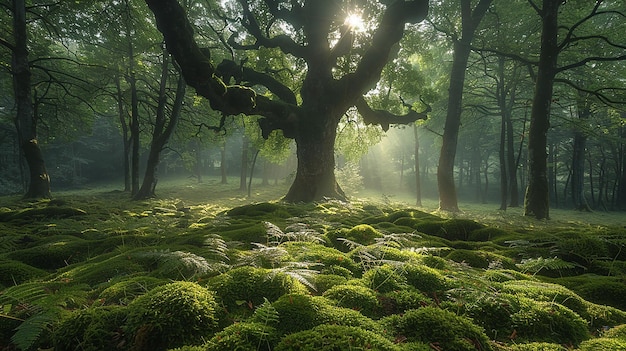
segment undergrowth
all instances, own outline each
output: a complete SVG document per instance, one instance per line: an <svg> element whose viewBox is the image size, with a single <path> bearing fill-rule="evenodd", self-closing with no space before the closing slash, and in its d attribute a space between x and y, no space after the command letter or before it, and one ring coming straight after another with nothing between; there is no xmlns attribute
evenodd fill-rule
<svg viewBox="0 0 626 351"><path fill-rule="evenodd" d="M177 192L165 191L166 196L149 201L133 202L122 192L72 194L53 200L26 202L7 197L0 200L0 350L52 349L59 350L168 350L282 350L329 349L432 350L607 350L625 344L626 304L622 298L626 280L626 230L620 227L585 225L575 221L533 222L506 214L484 215L434 213L391 202L334 201L312 204L282 204L260 189L255 203L232 191L209 203L198 195L201 185L193 184Z"/></svg>

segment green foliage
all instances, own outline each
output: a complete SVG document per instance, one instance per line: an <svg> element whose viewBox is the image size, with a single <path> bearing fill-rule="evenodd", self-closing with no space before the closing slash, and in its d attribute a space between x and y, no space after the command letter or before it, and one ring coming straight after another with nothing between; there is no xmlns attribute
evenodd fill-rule
<svg viewBox="0 0 626 351"><path fill-rule="evenodd" d="M485 227L485 226L475 221L471 220L457 218L453 218L445 221L442 225L440 230L439 235L446 239L451 240L468 240L470 236L473 231L481 229Z"/></svg>
<svg viewBox="0 0 626 351"><path fill-rule="evenodd" d="M386 316L394 314L402 314L405 310L416 309L433 304L433 301L418 290L411 288L399 290L388 292L378 296L382 311L382 315Z"/></svg>
<svg viewBox="0 0 626 351"><path fill-rule="evenodd" d="M122 328L125 323L127 314L126 308L115 306L108 306L106 307L96 307L88 309L76 311L66 318L64 318L54 330L53 338L55 350L62 351L76 351L80 350L89 351L111 350L116 349L118 345L124 342L123 337Z"/></svg>
<svg viewBox="0 0 626 351"><path fill-rule="evenodd" d="M558 303L553 302L537 301L522 297L518 299L521 309L510 316L518 337L522 340L542 341L549 342L578 344L584 340L588 339L590 336L586 321L570 309Z"/></svg>
<svg viewBox="0 0 626 351"><path fill-rule="evenodd" d="M247 351L268 351L272 350L272 346L276 344L278 340L278 336L274 328L263 323L253 322L241 322L230 325L221 331L215 334L201 350L208 351L236 350Z"/></svg>
<svg viewBox="0 0 626 351"><path fill-rule="evenodd" d="M239 267L209 279L206 285L209 289L214 290L226 310L231 313L235 311L243 312L247 311L251 312L255 306L259 306L266 299L272 302L284 295L290 293L306 292L306 288L299 282L285 273L272 274L272 270L252 267Z"/></svg>
<svg viewBox="0 0 626 351"><path fill-rule="evenodd" d="M283 338L274 350L277 351L328 351L357 349L364 350L393 351L399 350L392 342L375 333L355 327L323 324L312 329L291 334Z"/></svg>
<svg viewBox="0 0 626 351"><path fill-rule="evenodd" d="M343 276L335 274L318 274L315 278L315 283L317 293L322 294L329 289L335 286L344 284L347 282L347 278Z"/></svg>
<svg viewBox="0 0 626 351"><path fill-rule="evenodd" d="M213 293L198 284L190 282L177 282L157 287L137 298L128 307L128 320L125 328L132 337L133 350L163 350L184 345L199 344L206 338L214 332L218 322L218 316L216 312L218 307Z"/></svg>
<svg viewBox="0 0 626 351"><path fill-rule="evenodd" d="M340 250L347 251L353 248L350 243L357 243L361 245L369 245L375 243L377 238L381 238L383 235L370 225L364 224L360 224L348 230L344 229L337 231L327 233L326 236L331 243Z"/></svg>
<svg viewBox="0 0 626 351"><path fill-rule="evenodd" d="M341 267L347 269L352 275L359 275L361 271L361 267L349 256L345 253L333 248L327 247L320 244L296 242L289 242L282 245L292 256L297 261L303 262L320 263L319 269L327 270L331 270L335 267Z"/></svg>
<svg viewBox="0 0 626 351"><path fill-rule="evenodd" d="M402 275L402 268L386 264L382 266L376 267L364 273L362 280L365 285L378 292L383 293L403 289L407 287L407 278Z"/></svg>
<svg viewBox="0 0 626 351"><path fill-rule="evenodd" d="M64 267L70 264L80 262L86 258L90 251L88 242L82 239L77 238L73 236L55 236L44 241L35 247L18 250L9 253L7 257L27 264L31 266L46 270L52 270Z"/></svg>
<svg viewBox="0 0 626 351"><path fill-rule="evenodd" d="M42 277L48 274L46 271L39 269L18 261L8 260L10 261L0 261L0 287L7 286L18 285L33 279Z"/></svg>
<svg viewBox="0 0 626 351"><path fill-rule="evenodd" d="M626 324L622 324L614 327L606 331L603 335L604 337L611 338L616 338L626 340Z"/></svg>
<svg viewBox="0 0 626 351"><path fill-rule="evenodd" d="M625 340L609 338L594 338L596 339L587 340L582 342L579 347L579 351L603 351L607 350L616 351L626 351L626 342Z"/></svg>
<svg viewBox="0 0 626 351"><path fill-rule="evenodd" d="M166 284L168 281L163 279L146 276L135 276L137 277L125 278L127 279L118 278L116 282L101 291L98 297L104 304L112 304L127 305L137 297L144 294L158 286Z"/></svg>
<svg viewBox="0 0 626 351"><path fill-rule="evenodd" d="M400 336L411 342L419 342L435 344L445 350L456 350L460 351L467 350L491 350L489 339L484 333L482 329L474 324L470 319L459 316L449 311L433 307L424 307L416 310L408 310L402 315L395 315L383 318L381 321L392 334L394 336Z"/></svg>
<svg viewBox="0 0 626 351"><path fill-rule="evenodd" d="M349 308L358 311L367 316L373 317L379 312L380 306L375 292L371 289L362 286L354 285L337 285L324 292L323 296L335 302L339 306Z"/></svg>
<svg viewBox="0 0 626 351"><path fill-rule="evenodd" d="M449 288L450 284L444 275L437 270L424 265L412 264L402 266L403 274L406 278L406 283L421 291L428 293L436 292L445 290Z"/></svg>
<svg viewBox="0 0 626 351"><path fill-rule="evenodd" d="M567 348L561 345L553 343L537 342L525 344L515 344L511 346L511 351L567 351Z"/></svg>

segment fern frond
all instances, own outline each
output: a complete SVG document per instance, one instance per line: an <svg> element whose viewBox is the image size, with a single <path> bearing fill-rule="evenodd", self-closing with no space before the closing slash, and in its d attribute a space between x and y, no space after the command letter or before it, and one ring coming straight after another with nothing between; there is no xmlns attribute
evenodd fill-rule
<svg viewBox="0 0 626 351"><path fill-rule="evenodd" d="M535 274L542 270L552 270L571 269L577 267L582 267L580 265L565 261L557 257L552 258L548 258L538 257L540 258L524 259L520 263L516 265L524 274L529 272Z"/></svg>
<svg viewBox="0 0 626 351"><path fill-rule="evenodd" d="M343 242L350 250L354 250L355 249L364 247L364 245L359 243L355 241L350 240L345 238L337 238L337 241Z"/></svg>
<svg viewBox="0 0 626 351"><path fill-rule="evenodd" d="M58 319L58 313L54 310L37 314L27 319L16 328L16 333L11 337L11 341L16 345L18 349L25 350L30 350L40 338L45 331L49 330L52 323Z"/></svg>
<svg viewBox="0 0 626 351"><path fill-rule="evenodd" d="M227 254L228 246L225 240L220 236L216 234L212 234L207 237L204 242L204 246L208 249L209 252L213 254L220 259L224 261L231 261Z"/></svg>

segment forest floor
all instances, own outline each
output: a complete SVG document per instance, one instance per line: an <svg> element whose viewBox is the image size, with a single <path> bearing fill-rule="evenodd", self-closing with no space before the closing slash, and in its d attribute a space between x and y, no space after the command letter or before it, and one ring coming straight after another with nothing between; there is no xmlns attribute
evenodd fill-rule
<svg viewBox="0 0 626 351"><path fill-rule="evenodd" d="M462 213L440 213L434 200L423 200L423 207L412 206L413 199L396 194L359 193L348 203L284 204L279 201L287 185L254 185L249 198L234 178L226 185L208 177L202 184L193 179L166 180L159 183L155 200L129 201L129 195L110 185L56 192L52 200L26 201L16 196L0 197L0 350L52 349L57 350L278 350L513 350L626 350L626 232L622 213L551 210L552 220L539 221L522 216L520 208L498 211L496 205L460 203Z"/></svg>

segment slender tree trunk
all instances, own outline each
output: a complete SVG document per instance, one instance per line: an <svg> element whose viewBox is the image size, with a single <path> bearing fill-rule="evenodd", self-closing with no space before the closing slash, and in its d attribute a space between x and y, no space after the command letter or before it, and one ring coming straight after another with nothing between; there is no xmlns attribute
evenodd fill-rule
<svg viewBox="0 0 626 351"><path fill-rule="evenodd" d="M619 209L626 209L626 127L620 127L619 131L620 139L618 159L618 177L617 198L616 202ZM622 112L621 116L622 120L626 120L626 112Z"/></svg>
<svg viewBox="0 0 626 351"><path fill-rule="evenodd" d="M499 154L499 158L500 166L499 164L500 176L500 210L507 210L508 192L509 187L508 182L509 178L507 170L507 163L506 150L505 146L507 134L506 123L506 116L505 112L501 108L501 127L500 131Z"/></svg>
<svg viewBox="0 0 626 351"><path fill-rule="evenodd" d="M226 141L224 140L223 144L220 150L220 155L221 159L220 163L221 183L222 184L226 184L228 183L227 172L227 166L226 161L227 163L226 156Z"/></svg>
<svg viewBox="0 0 626 351"><path fill-rule="evenodd" d="M240 185L239 190L245 192L247 189L247 185L248 159L249 143L248 139L244 133L242 140L242 147L241 162L240 181Z"/></svg>
<svg viewBox="0 0 626 351"><path fill-rule="evenodd" d="M506 124L507 132L507 146L506 150L508 180L510 202L509 203L509 207L519 207L519 186L517 177L518 173L517 171L519 166L519 155L521 155L523 140L520 140L520 149L518 157L515 157L514 137L514 132L512 118L510 112L507 116Z"/></svg>
<svg viewBox="0 0 626 351"><path fill-rule="evenodd" d="M572 165L571 193L574 209L582 211L590 211L590 208L584 195L584 168L587 137L581 126L575 129L574 134L573 146ZM590 116L591 112L589 104L584 98L584 96L578 96L581 100L578 105L578 119L581 124L586 124L586 122Z"/></svg>
<svg viewBox="0 0 626 351"><path fill-rule="evenodd" d="M328 122L322 123L316 121L317 111L314 111L305 119L311 123L301 123L296 137L298 164L295 178L284 200L290 202L310 202L323 200L327 198L346 200L345 194L336 181L334 172L335 168L334 148L336 135L336 131L339 118L330 118Z"/></svg>
<svg viewBox="0 0 626 351"><path fill-rule="evenodd" d="M471 47L470 47L475 31L491 3L491 0L480 0L472 12L470 0L461 0L462 26L462 37L454 43L454 53L450 79L447 112L437 174L439 197L439 210L459 212L457 194L454 182L454 164L461 118L463 90L466 69Z"/></svg>
<svg viewBox="0 0 626 351"><path fill-rule="evenodd" d="M12 64L13 82L17 111L14 123L18 134L18 142L29 169L29 177L28 188L24 196L26 198L50 198L50 179L46 169L42 153L37 140L37 118L34 112L31 85L31 75L27 42L26 9L24 0L13 0L13 28L15 45L13 49Z"/></svg>
<svg viewBox="0 0 626 351"><path fill-rule="evenodd" d="M417 124L413 124L414 136L414 156L415 162L414 166L415 168L416 202L416 206L422 206L421 184L420 175L419 149L419 142L418 129Z"/></svg>
<svg viewBox="0 0 626 351"><path fill-rule="evenodd" d="M539 219L549 219L549 192L547 174L547 157L546 153L547 135L549 127L549 119L552 100L553 86L556 72L558 53L557 35L558 31L558 13L562 0L544 0L540 15L542 19L541 48L535 90L531 112L528 147L528 160L529 171L528 184L525 196L524 214Z"/></svg>
<svg viewBox="0 0 626 351"><path fill-rule="evenodd" d="M130 140L129 136L128 125L126 119L124 107L124 102L120 79L119 75L116 75L115 79L116 89L116 95L118 107L118 116L122 131L123 147L123 161L124 181L124 192L131 192L130 160Z"/></svg>
<svg viewBox="0 0 626 351"><path fill-rule="evenodd" d="M169 68L169 54L164 50L162 71L160 89L155 124L144 177L141 188L136 193L133 198L137 200L149 198L155 196L155 190L157 182L157 169L160 159L160 155L163 149L168 142L179 120L185 93L186 87L183 77L179 74L175 98L170 115L169 122L166 116L167 94L167 84Z"/></svg>

